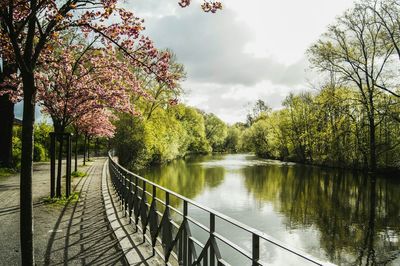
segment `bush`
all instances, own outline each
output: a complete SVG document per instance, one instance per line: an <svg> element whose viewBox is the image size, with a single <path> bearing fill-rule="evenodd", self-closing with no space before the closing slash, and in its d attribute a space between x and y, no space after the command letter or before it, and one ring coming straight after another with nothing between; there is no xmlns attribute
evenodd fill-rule
<svg viewBox="0 0 400 266"><path fill-rule="evenodd" d="M85 177L86 175L86 173L85 172L77 171L73 171L71 174L72 177Z"/></svg>
<svg viewBox="0 0 400 266"><path fill-rule="evenodd" d="M33 161L38 162L46 160L46 151L43 145L35 142L34 145Z"/></svg>
<svg viewBox="0 0 400 266"><path fill-rule="evenodd" d="M12 146L13 144L12 150L13 158L13 162L16 168L18 168L20 167L21 157L21 152L22 144L20 138L16 136L13 136L12 139Z"/></svg>

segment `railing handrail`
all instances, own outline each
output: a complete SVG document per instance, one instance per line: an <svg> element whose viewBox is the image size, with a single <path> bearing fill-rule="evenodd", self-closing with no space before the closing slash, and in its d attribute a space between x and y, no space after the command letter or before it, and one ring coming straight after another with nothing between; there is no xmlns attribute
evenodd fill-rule
<svg viewBox="0 0 400 266"><path fill-rule="evenodd" d="M122 170L131 175L151 185L176 197L181 200L185 201L190 204L210 213L221 219L250 233L258 236L262 239L289 252L313 263L317 265L326 265L330 263L324 262L318 259L313 256L295 248L291 247L284 243L272 237L267 234L249 226L233 218L219 212L203 205L192 200L171 190L157 184L130 171L122 166L112 158L110 151L109 153L109 159Z"/></svg>

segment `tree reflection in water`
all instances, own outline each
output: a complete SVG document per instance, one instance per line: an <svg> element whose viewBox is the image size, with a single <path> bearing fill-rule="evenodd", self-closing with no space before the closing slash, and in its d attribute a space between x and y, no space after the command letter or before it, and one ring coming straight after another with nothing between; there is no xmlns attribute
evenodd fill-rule
<svg viewBox="0 0 400 266"><path fill-rule="evenodd" d="M215 187L222 183L224 178L225 170L223 167L204 168L200 163L206 161L211 157L208 156L203 156L199 157L194 157L187 160L179 159L162 166L156 166L143 170L139 174L148 179L160 185L188 198L193 198L200 194L206 187ZM171 206L178 207L183 203L174 197L171 197Z"/></svg>
<svg viewBox="0 0 400 266"><path fill-rule="evenodd" d="M389 263L400 255L399 250L400 223L399 225L400 203L399 180L367 176L357 173L332 170L323 170L318 168L301 166L271 166L259 165L243 169L246 187L259 201L267 201L272 202L277 211L285 215L287 226L291 229L317 227L320 233L320 245L324 249L329 260L336 263L359 265L380 265Z"/></svg>

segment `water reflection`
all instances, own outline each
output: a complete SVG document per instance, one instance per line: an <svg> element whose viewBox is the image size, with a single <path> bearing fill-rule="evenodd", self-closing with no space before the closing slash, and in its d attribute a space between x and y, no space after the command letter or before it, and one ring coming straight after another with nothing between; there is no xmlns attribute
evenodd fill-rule
<svg viewBox="0 0 400 266"><path fill-rule="evenodd" d="M348 265L400 265L400 179L377 177L373 178L356 173L296 165L257 159L253 156L243 155L220 155L214 156L193 157L187 160L177 160L165 166L148 169L141 174L159 184L190 198L194 198L204 204L216 209L277 237L284 241L294 235L303 243L312 235L314 239L309 239L310 245L306 243L297 247L337 264ZM243 204L228 205L228 201L220 200L228 188L232 200L242 200ZM271 222L280 223L279 227L275 226L273 230L280 230L279 234L270 230ZM264 211L271 206L272 211ZM178 206L179 202L171 201Z"/></svg>
<svg viewBox="0 0 400 266"><path fill-rule="evenodd" d="M156 166L143 170L139 174L156 183L188 198L194 198L203 191L207 187L211 188L220 185L223 181L225 173L225 168L221 167L205 167L200 163L205 162L219 159L219 157L202 156L200 157L192 157L185 160L182 159L173 161L168 164L161 166ZM171 203L174 207L178 207L182 202L171 196Z"/></svg>
<svg viewBox="0 0 400 266"><path fill-rule="evenodd" d="M336 263L360 265L379 265L388 263L399 255L400 247L399 243L400 227L399 221L400 205L399 181L385 178L374 178L355 173L331 170L327 171L316 168L300 166L284 167L267 167L263 165L244 168L245 185L258 201L272 201L277 211L285 215L286 226L291 229L316 227L320 233L320 245L324 249L329 260Z"/></svg>

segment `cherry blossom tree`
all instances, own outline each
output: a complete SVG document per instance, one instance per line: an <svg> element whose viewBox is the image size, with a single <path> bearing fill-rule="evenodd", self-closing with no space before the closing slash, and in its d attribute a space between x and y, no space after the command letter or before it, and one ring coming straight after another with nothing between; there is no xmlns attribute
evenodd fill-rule
<svg viewBox="0 0 400 266"><path fill-rule="evenodd" d="M84 115L89 111L100 110L107 107L134 115L135 112L129 99L134 95L147 95L139 87L134 74L126 63L118 58L118 53L111 46L107 49L93 47L94 41L88 44L80 42L74 44L74 38L68 38L63 38L63 42L57 47L52 54L43 59L36 78L38 91L37 99L40 105L42 105L45 113L49 114L53 121L54 129L55 133L64 133L66 127ZM58 166L56 188L56 196L61 197L61 172L62 150L60 147L58 158ZM59 138L59 146L63 148L63 137Z"/></svg>
<svg viewBox="0 0 400 266"><path fill-rule="evenodd" d="M10 49L20 72L20 76L22 81L23 99L22 152L21 157L20 201L21 207L20 216L21 256L23 265L34 265L33 238L32 176L33 137L34 111L37 92L36 81L36 67L39 62L39 58L52 52L51 40L57 40L60 31L73 27L78 27L87 36L91 34L99 36L104 45L112 45L118 47L124 54L131 65L144 69L155 74L158 80L168 83L174 83L168 75L166 60L157 60L158 56L152 48L151 40L145 41L138 47L138 40L143 29L142 20L129 11L117 7L118 0L66 0L62 1L50 0L45 1L39 0L0 0L0 22L2 43L10 43L6 47L2 47L0 52ZM204 11L213 12L221 8L220 3L206 2L202 6ZM190 0L181 0L179 4L183 7L190 4Z"/></svg>
<svg viewBox="0 0 400 266"><path fill-rule="evenodd" d="M105 109L97 109L86 114L81 117L74 124L80 134L84 135L85 140L84 145L84 159L83 163L85 166L86 160L86 153L89 159L89 152L88 148L90 140L97 137L110 138L114 137L115 131L115 126L111 122L111 120L115 120L116 118L109 110Z"/></svg>
<svg viewBox="0 0 400 266"><path fill-rule="evenodd" d="M135 77L128 65L118 58L116 52L111 49L95 49L89 50L81 45L68 45L54 54L43 64L37 77L37 85L38 91L37 100L42 107L44 112L50 115L53 121L54 127L56 133L63 133L65 128L90 110L111 107L117 110L135 114L134 108L129 100L131 96L136 94L145 95L144 91L139 87Z"/></svg>

